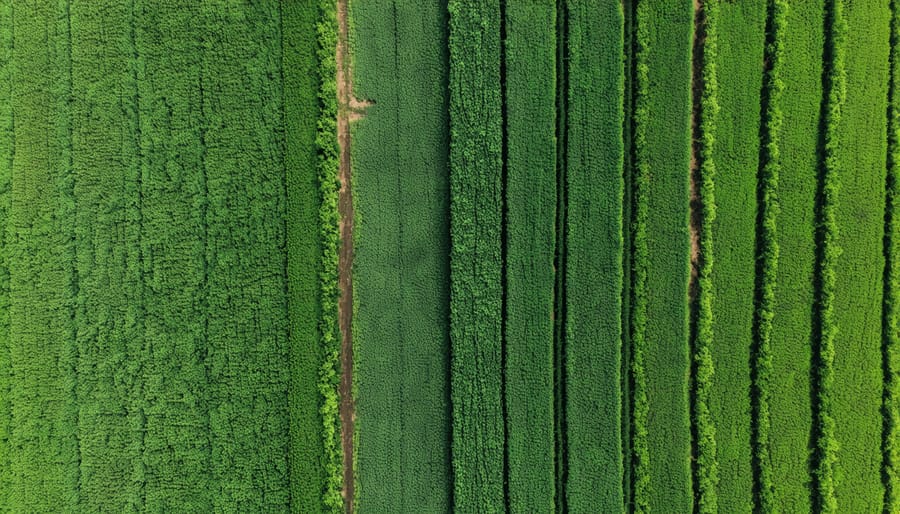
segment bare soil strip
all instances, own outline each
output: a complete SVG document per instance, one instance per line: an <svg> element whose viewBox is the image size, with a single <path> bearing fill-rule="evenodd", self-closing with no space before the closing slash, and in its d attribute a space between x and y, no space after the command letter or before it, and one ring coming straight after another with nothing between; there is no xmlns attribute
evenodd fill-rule
<svg viewBox="0 0 900 514"><path fill-rule="evenodd" d="M700 233L703 222L703 205L700 197L701 179L700 163L698 157L701 152L701 104L703 92L703 50L705 30L702 24L704 14L699 0L693 0L693 11L694 29L693 36L691 90L692 100L690 160L690 214L689 219L690 241L689 317L689 326L691 350L690 377L691 387L690 391L691 426L692 482L695 498L700 498L700 471L698 462L699 448L699 433L696 419L697 397L695 381L697 376L697 363L693 356L696 352L697 322L699 307L697 299L699 291L699 275L701 263L700 246Z"/></svg>
<svg viewBox="0 0 900 514"><path fill-rule="evenodd" d="M352 514L354 497L353 442L355 414L352 392L352 368L353 364L352 331L353 288L352 283L353 235L354 210L352 200L350 154L350 131L349 124L351 117L355 117L352 108L360 103L352 100L352 81L349 71L348 46L348 0L337 0L338 40L336 51L337 89L339 107L337 125L340 159L339 176L341 184L339 191L340 236L341 240L339 258L339 285L341 294L338 309L340 329L342 334L341 349L341 378L339 388L342 447L343 451L343 494L346 512Z"/></svg>
<svg viewBox="0 0 900 514"><path fill-rule="evenodd" d="M690 152L690 227L691 257L690 296L692 303L696 293L696 286L700 262L700 238L699 234L702 221L702 207L699 196L700 174L698 158L700 139L699 127L700 115L700 103L702 92L702 50L703 44L700 21L702 15L700 1L693 0L695 29L694 34L692 66L692 107L691 126L692 140Z"/></svg>

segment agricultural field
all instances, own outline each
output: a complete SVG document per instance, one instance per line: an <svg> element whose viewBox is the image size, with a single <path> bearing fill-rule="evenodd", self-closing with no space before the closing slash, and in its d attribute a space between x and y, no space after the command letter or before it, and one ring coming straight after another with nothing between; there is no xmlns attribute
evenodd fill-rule
<svg viewBox="0 0 900 514"><path fill-rule="evenodd" d="M900 0L595 0L262 0L258 1L0 0L0 512L290 512L294 513L899 512L900 500L900 228L895 211L900 180Z"/></svg>

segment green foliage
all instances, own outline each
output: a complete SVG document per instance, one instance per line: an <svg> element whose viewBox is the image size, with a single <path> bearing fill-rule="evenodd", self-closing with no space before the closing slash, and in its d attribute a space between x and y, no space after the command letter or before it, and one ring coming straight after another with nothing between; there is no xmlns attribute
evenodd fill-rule
<svg viewBox="0 0 900 514"><path fill-rule="evenodd" d="M321 203L319 191L317 133L319 113L319 70L317 25L320 11L314 2L286 2L282 4L282 60L284 83L285 163L287 193L286 212L288 289L290 336L290 435L291 511L306 513L325 512L323 489L326 485L324 434L329 433L333 437L334 428L324 422L319 410L324 398L319 392L320 368L324 362L324 350L319 333L319 325L322 311L320 277L323 264L319 211Z"/></svg>
<svg viewBox="0 0 900 514"><path fill-rule="evenodd" d="M771 137L774 144L766 143L770 151L777 144L777 212L768 214L770 219L776 216L778 222L774 237L777 247L777 284L774 295L770 340L771 373L768 377L770 436L761 442L768 443L771 462L771 479L774 489L772 505L782 512L807 512L812 510L808 473L801 470L808 469L812 420L811 393L811 360L812 308L814 297L812 278L815 264L814 215L815 195L819 162L817 155L822 97L823 1L813 0L788 5L770 4L769 17L783 12L784 22L770 23L769 54L781 47L780 60L772 62L777 74L770 76L770 87L783 85L783 91L772 107L781 113L783 129ZM783 73L777 72L779 64Z"/></svg>
<svg viewBox="0 0 900 514"><path fill-rule="evenodd" d="M699 84L694 84L693 88L699 88L699 105L694 105L696 129L699 137L694 143L697 164L695 189L698 199L698 265L696 281L696 314L693 347L693 398L692 421L694 425L696 462L695 466L697 511L703 513L718 512L717 486L718 482L718 465L716 451L716 431L709 404L714 372L714 365L711 350L714 341L713 318L714 289L712 275L714 268L713 227L716 217L715 183L717 170L714 158L716 127L715 123L719 112L716 59L718 51L719 0L705 0L698 11L695 38L702 41L702 51L693 58L700 61L693 66L699 66Z"/></svg>
<svg viewBox="0 0 900 514"><path fill-rule="evenodd" d="M719 510L723 512L751 512L753 503L753 470L751 452L751 410L751 362L753 334L754 297L748 292L753 290L756 264L754 242L757 231L757 171L760 155L760 87L763 82L763 71L758 64L763 61L767 0L753 0L742 2L717 2L715 20L717 51L713 59L716 65L716 98L720 108L714 121L715 143L712 149L712 159L715 165L714 179L716 216L711 226L715 250L715 265L710 278L715 300L712 305L712 323L715 330L709 349L716 372L709 387L708 405L711 419L715 426L716 458L719 476L717 496Z"/></svg>
<svg viewBox="0 0 900 514"><path fill-rule="evenodd" d="M11 506L9 500L13 477L11 471L11 464L13 456L9 443L13 420L10 396L14 384L10 356L10 321L9 316L10 284L7 229L9 222L11 198L11 178L14 142L13 108L11 96L12 77L10 60L12 53L12 36L11 25L12 7L9 2L0 3L0 510L10 510Z"/></svg>
<svg viewBox="0 0 900 514"><path fill-rule="evenodd" d="M504 510L504 436L502 410L501 330L502 308L501 258L502 131L500 67L501 46L499 0L481 0L474 2L451 0L448 7L450 16L449 35L450 72L449 77L450 148L451 280L451 390L453 422L454 503L456 512L499 512Z"/></svg>
<svg viewBox="0 0 900 514"><path fill-rule="evenodd" d="M875 314L882 306L884 255L883 247L887 150L887 121L891 14L888 2L844 2L834 12L833 33L832 88L839 90L840 118L828 118L827 137L834 131L835 145L832 151L826 138L825 187L832 190L823 192L823 201L832 203L833 221L838 230L833 231L833 242L825 239L827 244L824 268L833 270L833 321L836 331L833 341L832 387L823 391L831 396L831 415L834 421L833 439L840 445L831 444L834 454L834 494L839 512L873 512L882 507L884 496L880 447L883 440L881 409L884 386L881 326Z"/></svg>
<svg viewBox="0 0 900 514"><path fill-rule="evenodd" d="M632 266L631 273L632 287L630 332L631 338L632 426L631 442L632 456L632 507L637 513L649 512L651 496L649 435L648 430L649 403L645 353L647 352L646 330L648 301L648 278L649 254L647 237L649 212L647 198L650 178L648 160L647 121L650 116L647 53L648 26L635 19L635 37L636 43L634 81L635 86L633 122L634 176L632 183L633 210L632 241Z"/></svg>
<svg viewBox="0 0 900 514"><path fill-rule="evenodd" d="M890 39L887 130L887 165L884 252L885 260L882 332L884 368L884 388L882 410L884 429L882 452L884 473L883 478L885 489L883 505L883 512L892 512L900 509L900 376L900 302L897 297L900 286L900 252L900 220L896 219L896 203L900 198L898 167L900 163L900 95L900 65L898 52L900 48L900 6L896 0L891 0Z"/></svg>
<svg viewBox="0 0 900 514"><path fill-rule="evenodd" d="M834 309L837 259L840 253L835 209L840 170L839 133L841 114L846 93L846 79L844 67L844 47L845 21L843 15L842 0L830 0L826 5L826 34L824 86L825 94L822 172L816 202L816 240L817 244L816 283L816 296L814 320L814 341L815 345L813 387L816 395L813 404L814 439L813 470L813 506L818 511L828 513L837 512L837 500L835 496L834 471L838 448L834 415L834 375L835 339L837 332Z"/></svg>
<svg viewBox="0 0 900 514"><path fill-rule="evenodd" d="M73 251L74 201L71 163L70 114L66 100L70 92L69 32L65 12L51 2L14 5L14 47L10 62L12 116L14 125L10 199L7 232L8 243L4 248L9 268L9 354L12 378L9 399L13 420L7 446L2 452L10 454L9 476L12 483L5 507L10 510L55 511L79 511L79 432L76 371L79 364L75 339L75 256Z"/></svg>
<svg viewBox="0 0 900 514"><path fill-rule="evenodd" d="M283 511L289 508L287 318L284 266L284 182L280 80L281 52L277 2L248 5L112 2L14 4L12 67L2 64L12 81L14 158L0 189L10 201L2 255L9 264L9 360L15 383L4 399L15 417L12 432L0 442L0 454L13 456L4 475L3 511Z"/></svg>
<svg viewBox="0 0 900 514"><path fill-rule="evenodd" d="M356 212L354 262L354 380L358 393L356 399L356 507L359 512L451 512L452 507L451 429L449 383L450 348L449 333L449 131L447 101L447 4L412 0L350 1L354 96L372 102L351 125L354 202Z"/></svg>
<svg viewBox="0 0 900 514"><path fill-rule="evenodd" d="M784 0L768 0L767 5L767 28L765 54L767 65L763 82L763 106L761 123L760 156L757 196L758 221L756 247L756 277L754 317L753 321L754 351L752 369L753 435L752 444L754 467L754 506L763 512L776 512L780 510L775 500L771 450L771 423L770 406L773 389L772 333L774 317L779 253L778 228L779 200L779 176L781 172L781 159L779 143L783 122L781 107L784 84L782 77L784 73L784 43L786 35L786 18L788 6Z"/></svg>
<svg viewBox="0 0 900 514"><path fill-rule="evenodd" d="M565 380L566 507L569 512L615 512L623 506L623 469L621 427L621 320L622 284L623 114L623 11L620 2L599 2L592 4L570 1L567 5L567 83L565 157L566 217L565 236Z"/></svg>
<svg viewBox="0 0 900 514"><path fill-rule="evenodd" d="M70 129L60 140L68 139L70 146L71 185L74 244L70 249L77 291L73 332L77 353L75 393L78 403L79 507L87 511L143 511L143 465L141 440L133 435L144 429L146 402L141 393L144 384L140 369L143 358L145 312L143 302L140 189L141 185L140 135L137 78L139 61L134 58L136 51L131 4L123 2L74 4L68 7L72 62L67 88L71 88L72 102L68 104ZM96 42L109 50L99 53L91 45Z"/></svg>
<svg viewBox="0 0 900 514"><path fill-rule="evenodd" d="M506 316L504 322L506 348L504 401L506 410L509 505L513 512L547 512L553 510L555 489L554 376L554 256L556 241L557 161L556 120L556 6L553 2L524 1L506 3L505 90L507 130L507 175L505 191L506 217Z"/></svg>
<svg viewBox="0 0 900 514"><path fill-rule="evenodd" d="M206 314L207 310L206 215L206 180L199 114L201 106L201 63L197 57L203 28L197 22L201 12L187 0L154 7L147 2L135 3L134 42L139 50L137 68L138 115L140 120L139 156L141 169L140 194L129 198L140 202L140 254L142 258L141 320L144 346L140 361L143 371L144 427L142 458L144 487L143 508L149 511L195 511L211 509L209 417L206 395L209 386L203 354L207 351ZM165 80L152 80L148 78L165 76Z"/></svg>
<svg viewBox="0 0 900 514"><path fill-rule="evenodd" d="M336 66L337 26L336 3L332 0L319 0L319 18L316 26L319 85L319 113L316 138L320 203L319 212L320 243L322 250L322 263L320 269L320 284L321 318L319 322L319 329L323 359L319 371L319 392L322 398L319 411L323 425L323 441L325 452L325 469L324 502L328 511L338 513L344 509L341 494L343 482L338 387L340 379L339 372L339 358L341 342L338 315L338 305L340 294L338 282L338 267L340 238L338 204L338 192L340 185L338 176L340 162L337 135L337 122L338 108L337 101Z"/></svg>
<svg viewBox="0 0 900 514"><path fill-rule="evenodd" d="M690 456L691 444L688 389L689 351L687 302L690 260L690 246L688 230L689 192L690 114L691 41L693 13L690 3L664 3L638 2L635 15L636 36L634 139L635 175L633 182L633 247L632 368L634 388L632 451L634 455L633 490L634 509L639 512L661 509L679 511L690 510L692 505Z"/></svg>

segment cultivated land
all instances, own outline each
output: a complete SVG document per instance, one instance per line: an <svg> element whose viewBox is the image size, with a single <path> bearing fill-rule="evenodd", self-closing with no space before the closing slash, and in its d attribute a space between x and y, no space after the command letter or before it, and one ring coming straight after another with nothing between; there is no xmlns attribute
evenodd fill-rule
<svg viewBox="0 0 900 514"><path fill-rule="evenodd" d="M897 0L602 1L318 0L255 3L124 0L37 2L0 0L0 511L485 512L857 512L898 510L899 416L896 195L898 185Z"/></svg>
<svg viewBox="0 0 900 514"><path fill-rule="evenodd" d="M354 273L354 373L357 415L356 434L357 509L361 512L446 512L452 510L451 490L449 372L449 182L448 153L446 11L440 2L362 0L351 2L354 95L372 103L352 125L352 168L356 215Z"/></svg>
<svg viewBox="0 0 900 514"><path fill-rule="evenodd" d="M639 2L635 12L636 66L635 131L635 181L642 183L634 201L636 231L633 244L644 251L635 250L633 267L646 275L642 284L634 288L635 303L632 334L635 353L642 352L647 412L644 419L635 419L635 434L644 432L649 463L635 470L635 483L647 479L650 484L634 491L635 506L682 511L691 510L691 438L688 391L690 364L688 333L688 289L691 248L688 221L689 214L691 78L691 38L693 27L693 9L689 3L650 4Z"/></svg>
<svg viewBox="0 0 900 514"><path fill-rule="evenodd" d="M505 95L507 144L505 204L506 259L505 374L506 378L504 402L506 415L509 504L511 510L526 512L547 511L553 508L556 483L555 453L557 437L555 433L554 358L554 303L557 189L556 80L557 10L555 4L537 1L507 3L505 15Z"/></svg>
<svg viewBox="0 0 900 514"><path fill-rule="evenodd" d="M623 49L623 11L618 2L599 2L595 7L568 1L566 11L566 69L565 164L565 298L563 356L565 388L565 464L564 509L572 512L615 511L623 505L620 371L621 367L621 324L623 161L623 55L608 48ZM592 144L597 140L607 141L604 145Z"/></svg>
<svg viewBox="0 0 900 514"><path fill-rule="evenodd" d="M844 64L846 72L846 93L838 132L839 186L836 203L837 245L842 251L836 262L835 319L837 334L835 341L833 409L838 447L835 471L835 494L839 512L876 512L882 505L884 492L881 481L882 456L881 452L882 424L880 413L883 391L881 321L884 259L882 246L887 143L886 122L890 32L889 27L891 15L888 2L847 3L843 12L847 30L838 44L844 45Z"/></svg>
<svg viewBox="0 0 900 514"><path fill-rule="evenodd" d="M205 201L203 174L194 170L202 169L201 128L194 113L200 112L200 63L196 53L199 47L199 29L187 30L198 12L183 5L173 4L151 12L146 6L136 11L135 44L141 48L142 66L134 67L139 79L134 86L140 99L138 115L141 121L139 145L141 190L131 200L140 202L140 255L147 258L142 266L142 277L153 277L143 287L143 393L145 397L143 450L141 457L146 483L143 488L145 509L198 509L210 504L206 471L209 464L208 417L203 395L208 382L201 354L204 350L203 289L205 270L205 223L199 206ZM148 76L167 77L168 85L146 80ZM195 496L183 497L177 492L186 489L199 491Z"/></svg>
<svg viewBox="0 0 900 514"><path fill-rule="evenodd" d="M751 358L756 260L757 182L760 139L760 94L763 81L763 71L758 64L762 61L765 42L766 1L756 0L741 3L718 2L717 33L718 51L715 59L719 113L714 119L716 137L712 157L715 167L716 218L712 226L715 256L712 278L714 300L712 307L714 334L710 348L714 369L709 400L710 411L715 428L719 480L718 505L723 512L750 512L753 504L751 458Z"/></svg>
<svg viewBox="0 0 900 514"><path fill-rule="evenodd" d="M779 248L775 308L771 338L772 375L770 384L771 444L771 472L775 506L785 512L809 511L811 498L809 474L797 471L809 469L812 425L811 389L813 274L815 260L814 211L819 160L817 156L821 110L824 36L822 29L824 17L823 3L818 0L791 3L786 13L785 30L777 35L783 47L783 64L779 78L785 86L777 106L783 117L783 127L777 139L781 162L777 193L779 209L776 233Z"/></svg>
<svg viewBox="0 0 900 514"><path fill-rule="evenodd" d="M320 271L322 267L322 244L318 228L319 212L319 189L316 144L316 127L319 111L317 91L319 87L316 30L318 11L302 1L283 3L282 20L282 61L284 68L285 175L288 192L286 206L288 302L291 315L289 319L290 393L289 397L291 446L289 455L292 508L302 512L319 513L324 511L321 492L325 473L323 460L324 444L320 432L323 422L320 414L319 371L324 353L320 346L318 329L322 306L318 296Z"/></svg>

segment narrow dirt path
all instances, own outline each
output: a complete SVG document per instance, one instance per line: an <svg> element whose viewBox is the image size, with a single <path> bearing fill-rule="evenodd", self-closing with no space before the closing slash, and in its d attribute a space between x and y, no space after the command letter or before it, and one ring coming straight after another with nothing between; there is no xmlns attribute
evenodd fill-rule
<svg viewBox="0 0 900 514"><path fill-rule="evenodd" d="M348 43L348 0L337 0L338 38L336 53L338 112L337 127L340 150L340 161L339 176L341 184L339 191L340 237L341 241L339 257L339 285L341 293L338 309L340 329L342 334L341 349L341 377L339 389L342 446L343 452L343 494L346 512L352 514L354 497L353 441L355 416L352 387L353 358L352 337L353 286L352 281L353 239L354 210L352 201L350 147L350 126L352 96L352 80L349 72Z"/></svg>
<svg viewBox="0 0 900 514"><path fill-rule="evenodd" d="M702 61L703 41L702 27L700 25L702 14L700 0L693 0L694 18L695 25L692 58L692 77L691 81L692 101L691 131L692 137L690 156L690 233L691 251L690 255L691 267L689 294L692 304L696 295L697 279L699 273L700 259L700 228L702 221L702 208L699 192L701 178L698 159L700 151L700 139L701 135L699 130L700 114L700 106L703 86L701 78L703 65Z"/></svg>

